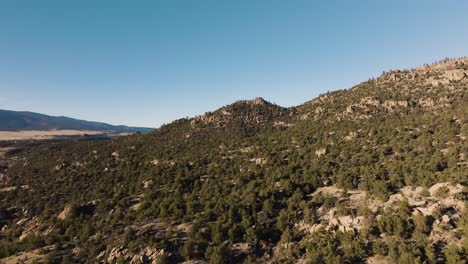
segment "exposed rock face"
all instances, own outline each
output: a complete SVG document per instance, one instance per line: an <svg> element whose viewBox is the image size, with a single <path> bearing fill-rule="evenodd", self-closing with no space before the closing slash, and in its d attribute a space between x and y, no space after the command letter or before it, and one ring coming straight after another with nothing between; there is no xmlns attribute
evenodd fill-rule
<svg viewBox="0 0 468 264"><path fill-rule="evenodd" d="M372 97L366 97L362 99L361 100L361 104L376 106L379 106L380 105L380 101Z"/></svg>
<svg viewBox="0 0 468 264"><path fill-rule="evenodd" d="M442 79L431 77L426 80L426 83L436 87L440 85L446 85L450 84L450 82L449 80L444 78Z"/></svg>
<svg viewBox="0 0 468 264"><path fill-rule="evenodd" d="M446 60L430 65L421 66L413 70L394 70L383 74L379 77L368 81L356 86L352 90L362 99L358 100L338 100L336 104L343 103L339 108L341 111L334 114L336 121L340 121L349 120L359 122L373 118L379 118L383 115L397 113L405 114L412 111L416 108L422 107L424 111L446 108L452 105L458 95L465 92L468 81L468 57L454 60ZM321 99L326 97L321 97L305 104L303 108L308 110L300 115L307 119L313 114L313 110L325 105ZM338 91L329 96L328 104L332 103L334 97L339 99L341 91ZM325 113L330 113L330 109L323 108ZM314 108L310 107L314 104Z"/></svg>
<svg viewBox="0 0 468 264"><path fill-rule="evenodd" d="M451 81L459 81L465 77L467 73L463 68L468 64L468 58L459 58L461 59L446 60L429 65L420 66L415 69L411 71L393 70L383 74L379 79L383 80L392 81L397 81L403 79L408 79L415 78L424 77L431 74L442 73L442 78L446 78Z"/></svg>
<svg viewBox="0 0 468 264"><path fill-rule="evenodd" d="M213 113L209 113L204 115L195 117L191 122L191 125L194 126L199 123L203 123L206 124L211 123L215 121L215 117L211 114Z"/></svg>
<svg viewBox="0 0 468 264"><path fill-rule="evenodd" d="M148 247L147 247L141 251L137 254L133 256L132 260L129 262L132 264L156 264L158 263L158 259L164 254L164 250L159 250Z"/></svg>
<svg viewBox="0 0 468 264"><path fill-rule="evenodd" d="M222 111L221 109L221 114L227 116L231 116L232 114L232 113L228 111L223 109Z"/></svg>
<svg viewBox="0 0 468 264"><path fill-rule="evenodd" d="M69 216L71 212L71 208L70 206L66 206L62 211L57 217L58 219L63 220L67 219Z"/></svg>
<svg viewBox="0 0 468 264"><path fill-rule="evenodd" d="M456 235L457 224L460 220L462 211L466 210L464 201L455 198L457 194L463 192L464 188L461 184L444 183L438 183L427 189L420 187L405 187L400 189L400 193L391 195L386 202L379 201L368 197L365 191L348 191L332 186L318 188L311 196L315 198L321 196L329 196L334 197L345 203L347 208L352 209L357 209L364 205L374 214L382 210L398 207L400 202L407 201L412 208L412 216L421 215L435 217L429 239L433 242L453 243L458 244L461 240ZM322 206L316 211L319 221L314 224L307 224L303 221L295 224L295 226L298 230L312 234L322 229L327 230L338 230L344 232L356 232L364 228L377 219L379 219L380 215L368 217L349 215L337 215L337 208L329 208ZM445 197L438 197L440 190L443 190Z"/></svg>
<svg viewBox="0 0 468 264"><path fill-rule="evenodd" d="M122 260L124 263L137 264L156 264L161 257L161 256L165 254L164 250L159 250L149 247L144 248L140 252L136 254L132 254L128 249L122 246L118 246L111 249L109 253L107 258L105 259L106 251L102 251L96 258L100 263L104 263L113 264L117 263Z"/></svg>
<svg viewBox="0 0 468 264"><path fill-rule="evenodd" d="M367 259L366 263L369 264L392 264L392 262L388 260L383 256L377 255L378 256L374 256Z"/></svg>
<svg viewBox="0 0 468 264"><path fill-rule="evenodd" d="M146 189L147 189L153 186L154 184L153 180L147 180L149 181L144 181L143 184L143 188Z"/></svg>
<svg viewBox="0 0 468 264"><path fill-rule="evenodd" d="M404 77L404 76L406 73L400 70L393 70L395 71L389 71L391 72L387 73L387 75L386 77L391 81L395 81L399 80Z"/></svg>
<svg viewBox="0 0 468 264"><path fill-rule="evenodd" d="M467 77L468 71L466 70L457 69L455 70L450 70L446 71L443 75L443 77L447 78L450 82L456 81L460 81Z"/></svg>
<svg viewBox="0 0 468 264"><path fill-rule="evenodd" d="M123 247L124 246L120 246L113 248L109 254L106 263L117 263L117 261L123 261L127 263L131 259L129 255L129 251L128 249Z"/></svg>
<svg viewBox="0 0 468 264"><path fill-rule="evenodd" d="M255 105L262 105L267 104L267 101L265 100L261 97L257 97L252 100L251 101L252 104Z"/></svg>
<svg viewBox="0 0 468 264"><path fill-rule="evenodd" d="M24 219L17 222L17 225L21 226L22 232L21 236L19 237L19 241L21 241L31 234L35 234L38 233L39 230L37 230L40 225L37 217L34 217L30 219Z"/></svg>
<svg viewBox="0 0 468 264"><path fill-rule="evenodd" d="M317 189L317 190L311 195L315 197L321 195L337 197L340 197L343 190L334 186L328 186L326 187L322 187Z"/></svg>
<svg viewBox="0 0 468 264"><path fill-rule="evenodd" d="M447 188L448 192L449 192L448 195L453 195L462 192L464 187L460 184L454 185L450 183L446 182L442 183L438 183L429 188L429 193L430 191L431 196L436 196L437 192L442 188Z"/></svg>
<svg viewBox="0 0 468 264"><path fill-rule="evenodd" d="M341 232L357 231L363 228L364 219L365 218L361 216L355 217L349 215L345 216L337 216L334 208L326 214L321 218L325 221L328 221L328 226L324 229L328 230L334 227L338 227L338 230L343 231Z"/></svg>
<svg viewBox="0 0 468 264"><path fill-rule="evenodd" d="M406 101L401 101L387 100L383 103L383 107L390 111L396 108L401 107L405 108L408 107L408 102Z"/></svg>

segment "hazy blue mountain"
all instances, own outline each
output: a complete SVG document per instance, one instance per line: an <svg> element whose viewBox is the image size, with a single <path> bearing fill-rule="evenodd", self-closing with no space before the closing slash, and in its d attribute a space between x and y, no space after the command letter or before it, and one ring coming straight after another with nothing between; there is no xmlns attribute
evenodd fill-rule
<svg viewBox="0 0 468 264"><path fill-rule="evenodd" d="M152 130L152 128L142 127L132 127L120 125L112 125L105 123L81 120L63 116L50 116L33 112L21 111L0 110L0 130L6 131L25 130L51 130L55 129L60 130L66 129L75 130L111 131L120 132L140 132L144 133Z"/></svg>

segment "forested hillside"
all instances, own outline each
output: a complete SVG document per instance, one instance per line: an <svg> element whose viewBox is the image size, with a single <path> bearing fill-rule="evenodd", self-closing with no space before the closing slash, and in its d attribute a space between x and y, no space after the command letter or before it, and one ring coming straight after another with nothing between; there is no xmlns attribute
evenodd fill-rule
<svg viewBox="0 0 468 264"><path fill-rule="evenodd" d="M468 213L465 209L468 195L468 58L444 61L410 70L388 72L377 78L366 81L350 89L327 93L296 107L286 108L272 104L261 98L237 102L201 116L176 121L144 135L135 135L97 142L21 143L5 143L0 169L0 257L4 258L22 252L33 252L38 260L55 263L364 263L464 263L468 256Z"/></svg>

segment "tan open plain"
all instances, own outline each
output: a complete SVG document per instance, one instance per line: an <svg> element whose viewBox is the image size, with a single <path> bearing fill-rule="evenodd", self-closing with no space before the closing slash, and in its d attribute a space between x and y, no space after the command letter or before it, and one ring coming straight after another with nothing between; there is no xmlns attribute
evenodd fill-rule
<svg viewBox="0 0 468 264"><path fill-rule="evenodd" d="M92 135L107 134L103 131L98 131L76 130L58 130L40 131L32 130L30 131L0 131L0 140L30 140L32 139L37 140L52 139L56 137L63 136L76 136L88 134L88 135Z"/></svg>

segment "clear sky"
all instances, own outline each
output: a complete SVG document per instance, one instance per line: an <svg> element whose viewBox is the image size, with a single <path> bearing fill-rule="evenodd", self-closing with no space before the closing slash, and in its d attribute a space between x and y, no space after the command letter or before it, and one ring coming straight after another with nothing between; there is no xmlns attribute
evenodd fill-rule
<svg viewBox="0 0 468 264"><path fill-rule="evenodd" d="M326 91L347 88L389 69L413 67L445 58L468 56L468 1L448 0L361 1L263 0L159 0L149 1L89 0L71 1L55 0L0 0L0 109L25 110L112 123L155 127L178 118L202 114L237 100L261 96L268 100L284 106L296 105L309 100Z"/></svg>

